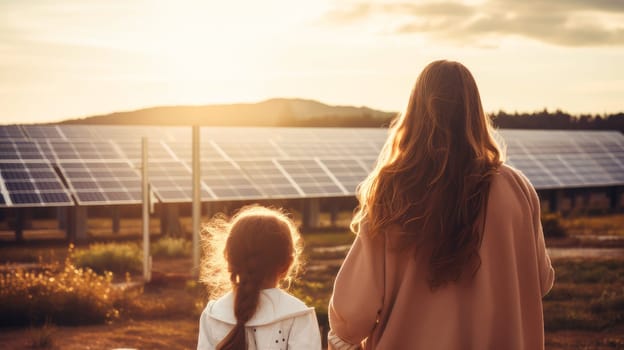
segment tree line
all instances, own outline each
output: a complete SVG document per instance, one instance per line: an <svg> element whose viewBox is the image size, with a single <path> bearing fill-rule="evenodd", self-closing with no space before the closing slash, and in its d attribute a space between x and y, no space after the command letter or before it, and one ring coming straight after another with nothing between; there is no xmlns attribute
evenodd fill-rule
<svg viewBox="0 0 624 350"><path fill-rule="evenodd" d="M494 125L501 128L518 129L557 129L580 130L617 130L624 134L624 113L609 114L601 115L593 115L585 114L574 116L568 113L558 110L551 112L544 110L543 111L530 113L518 113L510 114L503 111L500 111L491 115Z"/></svg>
<svg viewBox="0 0 624 350"><path fill-rule="evenodd" d="M593 115L588 114L574 115L558 110L552 112L545 109L541 111L530 113L508 113L504 111L489 114L497 128L514 129L554 129L577 130L617 130L624 134L624 113ZM279 125L284 126L311 127L387 127L394 117L380 118L364 115L350 117L340 116L326 116L307 119L281 118Z"/></svg>

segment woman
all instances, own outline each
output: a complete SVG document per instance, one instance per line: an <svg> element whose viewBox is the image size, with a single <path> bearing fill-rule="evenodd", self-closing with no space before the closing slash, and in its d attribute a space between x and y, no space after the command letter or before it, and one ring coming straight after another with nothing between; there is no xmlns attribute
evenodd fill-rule
<svg viewBox="0 0 624 350"><path fill-rule="evenodd" d="M503 163L503 157L493 137L490 122L483 111L477 86L470 72L460 62L436 61L427 66L420 75L412 92L406 112L395 120L374 170L360 186L358 191L359 207L350 226L357 236L337 276L329 306L330 332L329 336L330 348L345 349L363 347L368 349L544 349L542 297L552 288L554 272L546 250L540 219L540 203L534 188L524 175Z"/></svg>

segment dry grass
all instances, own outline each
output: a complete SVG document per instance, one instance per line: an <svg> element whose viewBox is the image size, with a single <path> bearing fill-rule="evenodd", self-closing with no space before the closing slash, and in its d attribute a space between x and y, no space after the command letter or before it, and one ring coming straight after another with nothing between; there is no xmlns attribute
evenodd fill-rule
<svg viewBox="0 0 624 350"><path fill-rule="evenodd" d="M172 259L164 256L154 259L154 269L162 272L163 279L144 288L126 292L126 297L115 300L114 307L119 315L110 324L74 327L54 326L51 332L43 328L35 331L26 328L13 330L4 329L0 334L0 348L5 349L29 348L38 337L44 345L49 339L52 344L49 348L70 349L85 349L85 344L94 349L124 347L156 349L193 349L196 345L198 316L206 303L201 288L186 279L191 269L190 259ZM611 349L624 347L624 259L612 260L580 260L558 259L554 261L558 279L553 289L544 302L547 349ZM320 322L326 326L327 321L326 308L337 266L329 266L323 269L310 269L294 287L293 292L309 304L316 307ZM562 218L561 223L571 235L587 235L592 234L624 236L624 215L585 218ZM318 260L341 258L344 252L337 256L314 252L314 248L350 244L355 237L345 229L332 232L304 235L306 253L313 264L318 265ZM29 262L63 260L65 247L53 249L20 247L1 247L0 260ZM166 279L172 273L182 276L174 281ZM109 235L103 232L102 237Z"/></svg>
<svg viewBox="0 0 624 350"><path fill-rule="evenodd" d="M53 322L57 324L76 325L101 323L114 318L119 314L113 304L120 296L112 289L112 274L98 275L92 271L76 268L67 259L64 264L53 269L35 273L18 269L0 274L0 326L12 326L37 325L46 322Z"/></svg>
<svg viewBox="0 0 624 350"><path fill-rule="evenodd" d="M569 235L578 235L583 236L587 235L618 236L624 237L624 215L620 214L612 214L608 215L573 217L562 219L562 226L565 228Z"/></svg>

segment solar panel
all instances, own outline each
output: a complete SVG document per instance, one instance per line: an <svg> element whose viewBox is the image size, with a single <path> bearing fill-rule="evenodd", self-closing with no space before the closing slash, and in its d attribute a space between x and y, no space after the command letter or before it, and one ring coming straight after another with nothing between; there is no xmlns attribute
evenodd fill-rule
<svg viewBox="0 0 624 350"><path fill-rule="evenodd" d="M132 167L130 163L122 161L109 161L105 162L87 161L81 161L79 162L62 162L58 163L60 169L65 178L67 179L70 190L75 196L79 204L84 205L117 204L138 204L141 200L141 183L139 173Z"/></svg>
<svg viewBox="0 0 624 350"><path fill-rule="evenodd" d="M594 186L614 184L615 182L608 172L600 166L593 158L586 155L581 155L578 154L574 155L561 155L562 160L568 164L570 168L574 169L577 175L582 180L578 187L589 187Z"/></svg>
<svg viewBox="0 0 624 350"><path fill-rule="evenodd" d="M115 148L119 150L122 156L136 164L140 163L142 156L142 146L141 139L137 138L132 140L117 140L113 141ZM148 156L150 160L169 161L175 159L171 151L165 146L163 142L157 139L150 138L148 141Z"/></svg>
<svg viewBox="0 0 624 350"><path fill-rule="evenodd" d="M51 140L46 143L52 156L59 161L76 160L116 160L125 159L122 153L116 148L114 144L109 141L100 141L96 140L90 141L81 141Z"/></svg>
<svg viewBox="0 0 624 350"><path fill-rule="evenodd" d="M191 200L191 128L181 127L51 125L0 126L0 162L7 163L2 170L2 185L0 191L5 206L58 202L71 203L71 198L62 197L71 193L81 205L139 203L141 199L140 173L141 151L141 137L146 136L149 140L150 182L155 193L162 202L187 202ZM332 128L205 127L201 129L202 201L345 196L353 194L357 186L373 168L378 154L388 135L388 129ZM537 130L499 130L497 138L505 141L510 164L523 171L538 189L546 189L624 185L624 136L616 132ZM62 182L49 162L57 166L68 185ZM17 164L31 163L27 170ZM29 181L23 180L26 171Z"/></svg>
<svg viewBox="0 0 624 350"><path fill-rule="evenodd" d="M316 197L336 196L347 195L350 193L345 189L342 186L327 170L323 169L322 164L313 159L280 159L276 161L288 174L290 178L294 181L301 190L305 196Z"/></svg>
<svg viewBox="0 0 624 350"><path fill-rule="evenodd" d="M91 140L91 141L100 139L100 135L96 132L97 126L75 125L62 125L58 127L67 139L74 140Z"/></svg>
<svg viewBox="0 0 624 350"><path fill-rule="evenodd" d="M192 149L191 140L187 139L185 142L175 141L171 141L163 142L164 145L176 159L183 160L189 163L192 161ZM201 159L220 160L226 160L227 156L211 140L201 140L200 145L200 151Z"/></svg>
<svg viewBox="0 0 624 350"><path fill-rule="evenodd" d="M0 160L8 160L12 159L17 160L41 160L46 159L36 143L32 141L26 140L3 139L0 143Z"/></svg>
<svg viewBox="0 0 624 350"><path fill-rule="evenodd" d="M141 137L146 137L152 140L165 140L170 139L167 130L175 127L166 128L155 126L132 126L110 125L99 125L93 127L93 132L98 135L100 139L105 139L119 141L132 141L140 143ZM181 129L191 129L187 127ZM61 126L62 130L65 126Z"/></svg>
<svg viewBox="0 0 624 350"><path fill-rule="evenodd" d="M48 126L30 125L26 125L21 127L27 136L33 139L65 139L64 135L62 135L58 126Z"/></svg>
<svg viewBox="0 0 624 350"><path fill-rule="evenodd" d="M369 156L376 153L378 151L372 143L367 141L355 141L351 140L347 141L332 141L316 142L291 140L276 142L285 153L291 157L346 157Z"/></svg>
<svg viewBox="0 0 624 350"><path fill-rule="evenodd" d="M320 160L323 164L335 177L349 193L356 193L356 188L366 177L370 169L368 169L355 159L322 159Z"/></svg>
<svg viewBox="0 0 624 350"><path fill-rule="evenodd" d="M274 161L270 160L242 160L236 162L251 181L264 196L264 198L298 198L304 195L303 191L297 188L285 175Z"/></svg>
<svg viewBox="0 0 624 350"><path fill-rule="evenodd" d="M180 161L151 161L148 165L148 178L154 192L161 201L166 203L187 202L192 201L192 179L190 169L186 167L184 163ZM214 199L213 195L205 189L200 190L200 196L203 201Z"/></svg>
<svg viewBox="0 0 624 350"><path fill-rule="evenodd" d="M218 199L227 199L231 200L242 199L261 199L266 196L260 190L258 186L253 183L248 175L239 168L235 167L230 161L202 161L201 166L202 180L215 196Z"/></svg>
<svg viewBox="0 0 624 350"><path fill-rule="evenodd" d="M0 139L24 139L27 137L22 131L20 126L16 125L0 125Z"/></svg>
<svg viewBox="0 0 624 350"><path fill-rule="evenodd" d="M217 142L217 146L228 156L233 159L262 159L279 157L285 155L278 148L267 139L254 141L251 142L243 140L226 142Z"/></svg>
<svg viewBox="0 0 624 350"><path fill-rule="evenodd" d="M0 186L0 191L3 197L1 206L26 206L30 207L45 206L64 206L73 205L73 202L50 163L44 162L16 162L0 161L0 173L2 180L2 186Z"/></svg>

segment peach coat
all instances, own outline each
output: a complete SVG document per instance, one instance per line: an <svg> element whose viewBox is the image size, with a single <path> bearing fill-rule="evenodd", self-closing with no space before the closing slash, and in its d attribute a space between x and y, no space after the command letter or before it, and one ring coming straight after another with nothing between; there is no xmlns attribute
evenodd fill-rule
<svg viewBox="0 0 624 350"><path fill-rule="evenodd" d="M332 332L347 343L356 344L365 341L365 349L478 349L535 350L544 348L544 332L542 298L553 287L554 273L545 245L540 218L540 203L536 192L527 178L517 170L503 164L494 176L490 188L484 232L480 249L481 266L474 276L432 291L427 282L427 263L425 253L415 255L413 250L400 251L394 248L394 236L399 234L397 229L389 229L386 234L371 235L364 227L355 240L337 276L328 312Z"/></svg>

